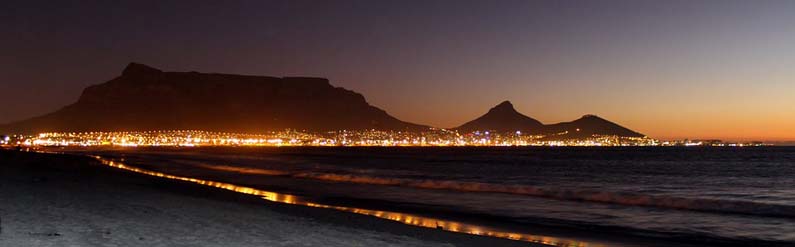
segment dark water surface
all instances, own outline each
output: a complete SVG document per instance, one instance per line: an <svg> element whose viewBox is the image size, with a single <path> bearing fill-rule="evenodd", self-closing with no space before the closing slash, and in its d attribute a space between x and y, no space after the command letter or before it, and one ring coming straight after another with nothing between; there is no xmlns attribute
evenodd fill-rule
<svg viewBox="0 0 795 247"><path fill-rule="evenodd" d="M738 148L567 148L509 147L505 148L184 148L148 148L86 151L149 169L187 176L199 177L300 195L342 205L359 204L412 212L473 219L486 219L493 225L570 229L601 233L607 236L625 235L635 237L721 245L795 245L795 147Z"/></svg>

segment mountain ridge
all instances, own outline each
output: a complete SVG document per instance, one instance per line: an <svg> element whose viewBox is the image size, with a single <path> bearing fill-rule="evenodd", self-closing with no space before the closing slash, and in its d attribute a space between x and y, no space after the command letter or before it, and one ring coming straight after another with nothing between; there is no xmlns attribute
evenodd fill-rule
<svg viewBox="0 0 795 247"><path fill-rule="evenodd" d="M580 118L573 121L548 124L544 124L537 120L522 114L515 110L511 102L506 100L493 107L485 114L454 129L465 132L480 131L489 131L506 132L521 131L521 133L536 135L546 135L548 139L575 139L592 137L594 135L612 135L626 137L644 137L644 135L612 122L592 114L585 115Z"/></svg>
<svg viewBox="0 0 795 247"><path fill-rule="evenodd" d="M550 134L555 134L547 137L547 139L577 139L591 137L594 135L609 135L625 137L645 137L645 135L605 119L593 114L586 114L580 118L569 122L563 122L546 125L547 133Z"/></svg>
<svg viewBox="0 0 795 247"><path fill-rule="evenodd" d="M279 77L190 72L167 72L139 63L130 63L119 76L104 83L86 87L76 102L48 114L0 126L0 130L21 133L64 131L138 131L168 129L192 129L242 132L246 133L288 129L319 131L351 129L421 130L429 127L398 120L379 108L370 105L362 95L353 91L331 85L328 79L311 77Z"/></svg>
<svg viewBox="0 0 795 247"><path fill-rule="evenodd" d="M15 133L174 130L186 129L248 133L289 129L313 131L355 130L371 129L405 131L423 131L431 127L402 121L390 115L385 111L369 104L363 95L348 89L333 86L328 79L316 77L281 77L189 72L167 72L139 63L130 63L123 70L120 76L103 83L86 87L76 102L50 113L25 120L0 125L0 132ZM518 112L510 101L505 100L490 109L485 114L454 129L460 132L486 131L509 132L519 131L523 134L542 135L555 139L568 139L587 138L596 135L612 135L632 137L643 137L644 135L594 115L586 115L575 121L546 124Z"/></svg>

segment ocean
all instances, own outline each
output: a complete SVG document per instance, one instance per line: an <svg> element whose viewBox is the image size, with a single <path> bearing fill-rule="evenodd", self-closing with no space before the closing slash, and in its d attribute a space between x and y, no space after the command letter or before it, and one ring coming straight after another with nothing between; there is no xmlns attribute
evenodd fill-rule
<svg viewBox="0 0 795 247"><path fill-rule="evenodd" d="M795 147L713 148L690 147L541 147L369 148L344 147L324 148L293 147L283 148L240 148L144 148L83 151L146 169L183 176L207 179L300 196L316 202L332 205L403 212L489 226L493 228L529 233L542 232L548 235L623 245L621 239L701 245L795 245Z"/></svg>

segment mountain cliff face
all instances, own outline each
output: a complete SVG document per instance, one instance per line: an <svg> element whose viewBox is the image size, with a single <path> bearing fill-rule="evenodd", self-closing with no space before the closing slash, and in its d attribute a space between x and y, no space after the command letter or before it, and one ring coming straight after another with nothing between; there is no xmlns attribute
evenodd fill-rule
<svg viewBox="0 0 795 247"><path fill-rule="evenodd" d="M165 72L145 65L132 63L125 68L122 75L105 83L86 88L77 102L50 114L2 126L0 130L15 133L31 133L53 131L125 131L189 129L256 133L272 130L282 130L286 128L316 131L349 129L420 130L428 127L401 121L389 115L384 111L368 104L362 95L352 91L330 85L328 80L323 78L251 76L189 72Z"/></svg>
<svg viewBox="0 0 795 247"><path fill-rule="evenodd" d="M547 139L575 139L591 137L594 135L613 135L625 137L643 137L644 135L594 115L586 115L581 118L574 121L545 125L534 119L517 112L509 101L504 101L490 110L484 115L472 121L466 123L454 129L465 133L479 130L483 131L487 130L501 132L508 132L521 131L528 134L535 134L548 135Z"/></svg>
<svg viewBox="0 0 795 247"><path fill-rule="evenodd" d="M491 130L501 132L521 131L527 133L543 133L544 125L539 121L524 115L516 111L512 104L508 101L505 101L490 109L485 115L466 123L454 129L459 131L468 132L479 130Z"/></svg>

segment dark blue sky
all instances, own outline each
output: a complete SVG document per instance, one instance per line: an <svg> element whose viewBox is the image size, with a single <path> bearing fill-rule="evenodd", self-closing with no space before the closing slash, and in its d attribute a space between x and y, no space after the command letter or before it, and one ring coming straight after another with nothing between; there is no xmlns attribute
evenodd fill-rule
<svg viewBox="0 0 795 247"><path fill-rule="evenodd" d="M0 123L45 113L75 101L84 86L101 83L118 75L128 62L136 61L171 71L198 71L280 76L298 75L328 77L335 84L364 94L369 102L404 120L448 128L475 118L502 100L511 100L520 111L546 123L571 120L587 113L597 114L658 138L686 137L712 137L732 139L795 139L795 71L795 1L551 1L106 1L37 1L3 2L0 7L0 50L0 89L9 104L0 108Z"/></svg>

